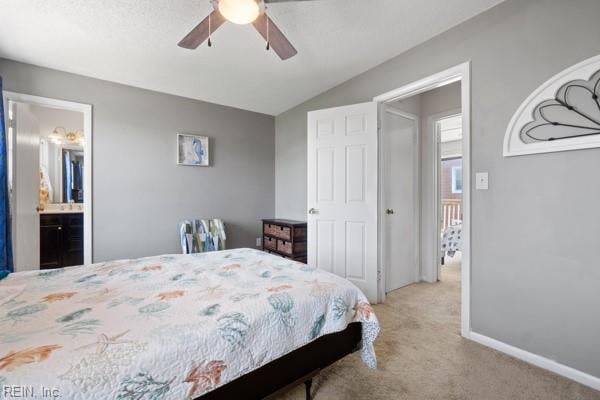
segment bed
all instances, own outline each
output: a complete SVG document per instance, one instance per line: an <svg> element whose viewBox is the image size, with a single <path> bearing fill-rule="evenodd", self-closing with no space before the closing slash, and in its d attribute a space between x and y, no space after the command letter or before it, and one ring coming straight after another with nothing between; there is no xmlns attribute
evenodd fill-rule
<svg viewBox="0 0 600 400"><path fill-rule="evenodd" d="M440 243L442 255L441 263L444 265L444 256L453 257L457 251L461 251L462 243L462 223L459 224L451 225L443 229L441 236L441 243Z"/></svg>
<svg viewBox="0 0 600 400"><path fill-rule="evenodd" d="M52 270L15 273L0 282L0 384L56 388L64 399L192 399L263 398L306 381L309 399L311 378L321 369L357 349L368 367L376 367L373 343L379 331L378 321L368 301L358 288L343 278L299 263L252 249L239 249L188 255L172 255L110 262Z"/></svg>

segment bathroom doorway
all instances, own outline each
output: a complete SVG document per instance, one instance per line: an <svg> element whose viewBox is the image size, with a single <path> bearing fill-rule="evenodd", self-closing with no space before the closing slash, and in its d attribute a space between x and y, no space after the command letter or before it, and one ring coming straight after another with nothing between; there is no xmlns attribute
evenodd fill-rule
<svg viewBox="0 0 600 400"><path fill-rule="evenodd" d="M92 151L91 106L82 104L9 92L4 92L4 98L6 110L8 175L15 271L57 268L92 263L92 231L91 227L92 191Z"/></svg>

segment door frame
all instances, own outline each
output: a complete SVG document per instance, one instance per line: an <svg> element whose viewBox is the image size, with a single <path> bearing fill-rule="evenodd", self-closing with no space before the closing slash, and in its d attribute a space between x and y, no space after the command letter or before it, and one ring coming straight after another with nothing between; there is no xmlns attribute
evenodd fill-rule
<svg viewBox="0 0 600 400"><path fill-rule="evenodd" d="M433 264L429 266L423 266L429 270L423 274L424 280L431 282L436 282L439 280L441 268L441 239L440 235L441 229L441 153L441 138L437 123L443 119L462 114L460 109L455 109L433 115L429 117L427 122L428 128L428 132L433 132L435 136L435 140L431 149L432 153L433 169L433 188L432 192L435 200L432 212L433 218L436 223L436 228L433 232L433 242L435 245L432 250L434 257L432 258ZM464 183L463 183L463 198L465 190ZM464 164L463 166L463 177L464 175ZM424 279L428 276L430 279Z"/></svg>
<svg viewBox="0 0 600 400"><path fill-rule="evenodd" d="M381 268L379 282L381 294L379 298L379 302L384 302L387 289L387 283L386 279L390 265L387 249L386 241L383 239L385 235L387 225L384 213L386 209L386 191L388 182L386 179L385 171L389 169L389 159L385 157L384 148L386 146L378 145L378 156L380 161L378 167L379 181L378 198L378 207L380 211L378 215L379 236L378 240L379 246L379 256ZM414 186L414 205L420 204L421 194L421 170L420 166L421 162L420 151L421 144L420 125L420 120L418 116L408 112L402 111L386 105L392 101L387 101L378 107L379 117L378 142L385 145L385 136L382 115L386 112L414 121L415 125L415 133L416 137L414 149L417 155L414 160L413 170ZM420 212L416 212L413 221L415 228L415 267L417 270L417 277L421 276L420 266L421 264L421 258L420 249L421 245Z"/></svg>
<svg viewBox="0 0 600 400"><path fill-rule="evenodd" d="M16 102L52 108L79 112L83 113L84 125L84 155L86 167L84 173L84 202L83 206L84 214L84 264L91 264L93 261L93 228L92 224L93 218L92 214L93 206L92 201L93 197L92 194L93 184L92 179L93 161L92 157L93 153L92 148L93 140L92 111L92 105L50 98L31 95L8 91L3 91L3 100L6 107L9 102ZM6 127L9 121L5 121ZM5 117L8 118L8 112Z"/></svg>
<svg viewBox="0 0 600 400"><path fill-rule="evenodd" d="M457 81L461 81L461 103L463 138L463 229L462 233L463 243L461 278L461 336L470 337L471 320L470 316L471 306L470 299L471 279L471 149L471 103L470 94L471 90L470 61L463 63L372 98L374 102L383 103L413 96ZM385 300L385 293L379 293L379 299ZM379 225L380 235L384 234ZM381 259L379 268L381 269Z"/></svg>

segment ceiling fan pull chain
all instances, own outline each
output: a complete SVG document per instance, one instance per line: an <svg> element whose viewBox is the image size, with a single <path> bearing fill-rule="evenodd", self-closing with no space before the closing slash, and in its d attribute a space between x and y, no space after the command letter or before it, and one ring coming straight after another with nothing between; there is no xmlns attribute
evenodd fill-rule
<svg viewBox="0 0 600 400"><path fill-rule="evenodd" d="M208 47L212 47L211 36L211 14L209 14L208 19L208 34L209 32L208 38L208 42L207 40Z"/></svg>
<svg viewBox="0 0 600 400"><path fill-rule="evenodd" d="M266 50L269 51L270 49L269 31L269 18L265 11L265 15L267 24L266 36L267 34L267 41Z"/></svg>

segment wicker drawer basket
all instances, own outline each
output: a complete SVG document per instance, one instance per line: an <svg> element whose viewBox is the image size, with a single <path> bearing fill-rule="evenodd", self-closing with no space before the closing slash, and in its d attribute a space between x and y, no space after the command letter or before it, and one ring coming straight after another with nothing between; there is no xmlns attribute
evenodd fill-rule
<svg viewBox="0 0 600 400"><path fill-rule="evenodd" d="M263 239L264 248L266 249L273 250L277 250L277 241L275 238L267 237L269 236L264 236Z"/></svg>
<svg viewBox="0 0 600 400"><path fill-rule="evenodd" d="M285 254L292 255L306 252L306 242L297 242L293 243L289 241L277 240L277 250Z"/></svg>
<svg viewBox="0 0 600 400"><path fill-rule="evenodd" d="M290 240L291 238L291 229L292 228L283 226L271 224L264 224L264 233L268 235L270 235L286 240Z"/></svg>

